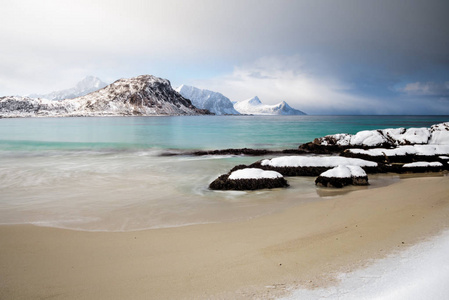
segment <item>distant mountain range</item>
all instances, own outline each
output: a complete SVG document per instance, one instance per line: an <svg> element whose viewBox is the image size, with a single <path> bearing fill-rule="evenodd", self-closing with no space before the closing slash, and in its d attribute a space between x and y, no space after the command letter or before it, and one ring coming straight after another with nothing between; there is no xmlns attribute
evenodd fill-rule
<svg viewBox="0 0 449 300"><path fill-rule="evenodd" d="M305 113L291 107L284 101L274 105L264 105L257 96L248 100L232 103L230 99L220 93L185 85L181 85L178 89L174 90L168 80L149 75L144 75L127 79L120 79L109 85L103 82L98 78L91 76L85 78L72 88L45 94L34 94L27 97L15 96L0 97L0 117L66 116L108 116L139 115L143 116L160 115L194 115L203 114L230 115L248 114L253 115L304 115Z"/></svg>
<svg viewBox="0 0 449 300"><path fill-rule="evenodd" d="M242 114L265 115L305 115L305 113L299 110L295 109L290 106L284 101L274 105L267 105L263 104L257 96L253 97L253 98L241 101L234 103L234 108Z"/></svg>
<svg viewBox="0 0 449 300"><path fill-rule="evenodd" d="M231 100L220 93L185 85L182 85L176 89L183 97L190 99L195 106L202 109L206 109L217 115L225 115L229 114L234 115L240 114L263 115L305 115L305 113L290 106L284 101L274 105L264 105L257 96L253 98L246 100L232 103Z"/></svg>
<svg viewBox="0 0 449 300"><path fill-rule="evenodd" d="M199 108L206 109L213 113L217 115L230 115L239 114L238 110L235 110L233 105L231 101L226 97L220 93L185 85L182 85L175 90L178 92L184 97L191 100L193 105Z"/></svg>
<svg viewBox="0 0 449 300"><path fill-rule="evenodd" d="M135 115L140 116L163 115L191 115L210 114L205 110L199 109L193 106L190 100L186 99L174 90L173 90L169 81L150 75L144 75L128 79L121 79L99 90L84 96L75 98L56 101L45 99L37 99L29 97L20 97L14 96L0 97L0 117L23 117L46 116L126 116Z"/></svg>
<svg viewBox="0 0 449 300"><path fill-rule="evenodd" d="M47 94L32 94L27 97L34 98L40 98L52 100L57 100L72 99L83 96L96 91L107 86L107 84L96 77L92 76L88 76L84 78L84 79L77 83L75 87L63 90L57 91L52 92Z"/></svg>

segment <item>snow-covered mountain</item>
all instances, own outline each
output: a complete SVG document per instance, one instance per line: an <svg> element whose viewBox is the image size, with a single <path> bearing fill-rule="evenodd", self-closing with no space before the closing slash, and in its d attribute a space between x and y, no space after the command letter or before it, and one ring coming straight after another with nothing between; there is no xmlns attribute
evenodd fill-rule
<svg viewBox="0 0 449 300"><path fill-rule="evenodd" d="M207 110L199 109L193 106L190 100L184 98L172 88L168 80L159 78L151 75L144 75L128 79L121 79L97 91L81 97L56 101L45 99L36 99L28 97L18 97L14 96L0 97L0 117L23 117L46 116L108 116L141 115L145 116L152 115L188 115L209 114Z"/></svg>
<svg viewBox="0 0 449 300"><path fill-rule="evenodd" d="M235 110L233 105L231 101L226 97L220 93L185 85L182 85L175 90L178 92L184 97L191 100L194 106L198 107L196 108L206 109L213 113L217 115L235 114L239 114L239 112Z"/></svg>
<svg viewBox="0 0 449 300"><path fill-rule="evenodd" d="M299 110L295 109L291 107L284 101L274 105L264 105L257 96L250 99L245 100L234 103L234 107L238 112L242 114L265 115L305 115L305 113Z"/></svg>
<svg viewBox="0 0 449 300"><path fill-rule="evenodd" d="M84 77L84 79L77 83L75 87L63 90L58 91L54 91L48 94L32 94L27 97L34 98L42 98L44 99L55 100L72 99L83 96L98 90L108 85L99 79L99 78L91 76Z"/></svg>

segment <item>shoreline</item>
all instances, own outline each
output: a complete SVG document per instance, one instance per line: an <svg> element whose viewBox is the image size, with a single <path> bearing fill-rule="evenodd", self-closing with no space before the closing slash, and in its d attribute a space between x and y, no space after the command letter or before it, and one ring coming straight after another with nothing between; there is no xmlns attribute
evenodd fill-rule
<svg viewBox="0 0 449 300"><path fill-rule="evenodd" d="M53 297L57 299L85 298L90 299L148 298L161 299L212 299L216 298L237 299L258 297L263 299L285 295L290 289L325 287L337 284L337 275L365 267L374 261L398 252L438 234L449 227L449 176L408 178L384 187L360 190L318 201L303 203L282 212L237 222L205 224L127 232L92 232L40 227L29 225L0 225L0 238L2 242L0 249L0 298L20 299Z"/></svg>

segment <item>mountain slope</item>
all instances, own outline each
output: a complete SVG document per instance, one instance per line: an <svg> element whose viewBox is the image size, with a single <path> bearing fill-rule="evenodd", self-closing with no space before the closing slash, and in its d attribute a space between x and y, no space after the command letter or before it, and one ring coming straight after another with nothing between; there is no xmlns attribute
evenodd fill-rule
<svg viewBox="0 0 449 300"><path fill-rule="evenodd" d="M73 99L69 99L58 101L53 101L45 99L35 99L27 97L4 97L0 98L0 116L7 117L59 116L112 116L135 115L149 116L154 115L189 115L208 114L208 111L199 109L193 106L190 100L184 98L172 88L168 80L159 78L151 75L143 75L134 78L118 80L102 89L84 96Z"/></svg>
<svg viewBox="0 0 449 300"><path fill-rule="evenodd" d="M239 112L235 110L231 101L226 97L220 93L185 85L182 85L175 90L178 92L184 97L191 100L194 106L198 107L196 108L206 109L213 113L217 115L234 114L239 114Z"/></svg>
<svg viewBox="0 0 449 300"><path fill-rule="evenodd" d="M99 78L91 76L86 76L82 81L78 82L76 86L72 88L58 91L55 91L48 94L32 94L28 97L35 98L40 98L52 100L57 100L72 99L83 96L98 90L108 85L99 79Z"/></svg>
<svg viewBox="0 0 449 300"><path fill-rule="evenodd" d="M245 100L234 103L234 107L239 113L243 114L264 115L305 115L305 113L299 110L295 109L290 106L284 101L274 105L264 105L257 96L250 99Z"/></svg>

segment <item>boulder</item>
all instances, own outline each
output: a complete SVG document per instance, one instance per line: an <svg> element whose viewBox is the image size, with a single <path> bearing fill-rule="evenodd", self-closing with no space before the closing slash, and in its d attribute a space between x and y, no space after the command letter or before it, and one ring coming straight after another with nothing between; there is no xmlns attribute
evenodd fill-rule
<svg viewBox="0 0 449 300"><path fill-rule="evenodd" d="M229 172L228 174L222 175L212 182L209 186L210 189L215 190L249 190L268 189L284 187L288 187L288 184L284 177L279 173L274 171L268 171L256 168L242 168Z"/></svg>
<svg viewBox="0 0 449 300"><path fill-rule="evenodd" d="M443 171L444 167L442 163L440 162L434 162L421 161L412 163L405 164L403 165L401 171L404 173L417 173L434 172L438 172Z"/></svg>
<svg viewBox="0 0 449 300"><path fill-rule="evenodd" d="M315 184L326 187L332 187L341 188L348 185L368 185L368 178L366 172L362 168L358 166L345 165L341 165L320 174L315 181Z"/></svg>

